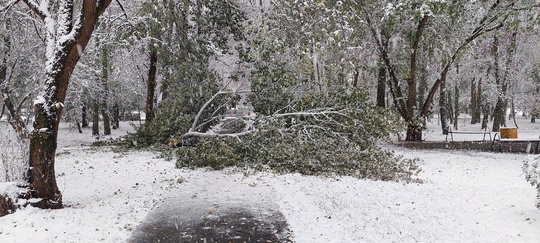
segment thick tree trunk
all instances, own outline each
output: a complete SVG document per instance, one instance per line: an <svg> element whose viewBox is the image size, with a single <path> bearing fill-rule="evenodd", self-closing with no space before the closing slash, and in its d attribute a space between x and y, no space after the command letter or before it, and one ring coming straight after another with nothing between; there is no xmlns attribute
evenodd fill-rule
<svg viewBox="0 0 540 243"><path fill-rule="evenodd" d="M41 103L37 103L34 107L35 118L33 131L30 143L30 161L32 162L29 170L28 177L30 182L29 187L30 198L38 198L43 199L31 205L41 208L51 208L53 209L62 207L62 196L56 183L54 166L55 162L55 156L57 145L57 136L58 132L57 127L57 112L45 110L46 104Z"/></svg>
<svg viewBox="0 0 540 243"><path fill-rule="evenodd" d="M63 1L58 4L59 13L56 31L47 31L46 37L48 46L47 58L49 63L45 78L45 84L41 94L34 102L34 120L33 125L34 129L31 136L30 149L29 170L27 174L29 193L30 197L41 200L33 204L41 208L62 208L62 196L57 185L54 171L58 129L63 105L71 75L91 36L98 18L110 4L112 0L83 0L81 9L80 20L74 20L74 1ZM39 6L32 1L22 0L30 9L45 22L45 27L54 26L54 17L48 12L41 11L52 6ZM74 21L81 24L73 26ZM71 36L73 38L65 38ZM58 41L61 39L66 41Z"/></svg>
<svg viewBox="0 0 540 243"><path fill-rule="evenodd" d="M422 125L415 122L409 122L409 124L407 128L406 137L406 141L422 141Z"/></svg>
<svg viewBox="0 0 540 243"><path fill-rule="evenodd" d="M493 122L492 131L494 132L498 132L501 126L506 127L506 108L504 98L500 97L498 97L497 102L494 109L493 116Z"/></svg>
<svg viewBox="0 0 540 243"><path fill-rule="evenodd" d="M157 51L153 48L152 47L150 54L150 65L148 73L147 87L146 110L146 119L145 124L151 124L155 116L154 109L154 100L156 84L157 61Z"/></svg>

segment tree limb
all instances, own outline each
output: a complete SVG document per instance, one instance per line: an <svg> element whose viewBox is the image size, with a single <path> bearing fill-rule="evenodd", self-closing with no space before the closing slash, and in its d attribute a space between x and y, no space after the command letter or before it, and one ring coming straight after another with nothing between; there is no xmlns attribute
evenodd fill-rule
<svg viewBox="0 0 540 243"><path fill-rule="evenodd" d="M195 132L195 130L202 114L207 107L219 96L223 94L225 94L228 92L224 92L220 90L211 97L200 109L193 122L191 127L190 128L188 133L191 132Z"/></svg>
<svg viewBox="0 0 540 243"><path fill-rule="evenodd" d="M121 0L116 0L116 2L119 6L123 13L125 18L128 19L128 16L123 6L120 1Z"/></svg>
<svg viewBox="0 0 540 243"><path fill-rule="evenodd" d="M22 0L30 9L33 13L34 12L43 22L47 16L48 17L47 13L43 12L39 7L39 5L32 0Z"/></svg>
<svg viewBox="0 0 540 243"><path fill-rule="evenodd" d="M248 135L253 132L253 130L249 130L247 131L243 131L245 132L227 134L211 133L193 132L189 132L184 134L182 137L231 137L240 139L240 137Z"/></svg>

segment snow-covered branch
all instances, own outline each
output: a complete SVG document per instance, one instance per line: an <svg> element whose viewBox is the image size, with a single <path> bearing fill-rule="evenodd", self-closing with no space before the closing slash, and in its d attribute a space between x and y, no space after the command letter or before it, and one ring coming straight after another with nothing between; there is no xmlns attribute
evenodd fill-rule
<svg viewBox="0 0 540 243"><path fill-rule="evenodd" d="M195 118L190 129L189 128L189 132L194 132L200 119L203 113L210 104L219 96L228 93L221 90L220 90L209 99L201 108L195 117Z"/></svg>
<svg viewBox="0 0 540 243"><path fill-rule="evenodd" d="M346 118L346 114L341 111L328 109L315 109L313 110L298 112L285 113L275 114L270 117L277 118L291 116L319 116L336 115L345 116Z"/></svg>
<svg viewBox="0 0 540 243"><path fill-rule="evenodd" d="M31 0L22 0L30 9L33 12L38 15L39 18L44 21L46 18L50 16L49 12L48 11L49 1L42 1L41 4L38 5L35 1Z"/></svg>
<svg viewBox="0 0 540 243"><path fill-rule="evenodd" d="M229 137L236 138L240 139L240 137L248 135L253 132L253 130L250 130L242 132L226 134L214 133L193 132L189 132L183 135L183 137Z"/></svg>

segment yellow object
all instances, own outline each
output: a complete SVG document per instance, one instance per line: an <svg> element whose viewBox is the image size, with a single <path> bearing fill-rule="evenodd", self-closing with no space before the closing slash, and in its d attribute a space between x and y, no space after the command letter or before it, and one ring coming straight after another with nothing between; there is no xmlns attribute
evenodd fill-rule
<svg viewBox="0 0 540 243"><path fill-rule="evenodd" d="M513 138L516 139L518 138L518 135L517 128L500 128L500 138L503 139Z"/></svg>

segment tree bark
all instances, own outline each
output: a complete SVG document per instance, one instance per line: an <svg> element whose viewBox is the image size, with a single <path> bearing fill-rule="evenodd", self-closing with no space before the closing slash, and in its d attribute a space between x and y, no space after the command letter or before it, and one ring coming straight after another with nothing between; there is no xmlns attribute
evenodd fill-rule
<svg viewBox="0 0 540 243"><path fill-rule="evenodd" d="M424 123L422 119L424 120L425 114L418 116L415 111L417 100L417 82L416 78L417 66L417 58L419 45L422 38L423 32L427 25L429 19L429 15L425 15L419 22L416 29L415 38L412 46L412 50L410 58L409 67L409 75L407 79L408 93L406 105L406 115L405 120L408 124L407 134L406 139L408 141L422 141L422 128Z"/></svg>
<svg viewBox="0 0 540 243"><path fill-rule="evenodd" d="M378 71L377 94L377 101L376 105L379 107L384 108L386 107L386 66L385 68L384 63L382 60L379 62ZM358 77L355 78L358 79Z"/></svg>
<svg viewBox="0 0 540 243"><path fill-rule="evenodd" d="M458 130L458 126L459 110L459 88L456 83L456 85L454 89L455 90L454 95L455 95L454 100L454 120L453 124L454 130Z"/></svg>
<svg viewBox="0 0 540 243"><path fill-rule="evenodd" d="M145 124L151 124L155 116L154 109L154 100L156 83L157 61L157 50L154 49L156 48L151 48L150 55L150 65L148 73L147 86L146 110L146 119Z"/></svg>
<svg viewBox="0 0 540 243"><path fill-rule="evenodd" d="M109 61L109 52L107 44L103 44L101 48L102 50L102 83L104 91L101 97L102 98L101 105L101 114L103 118L104 135L110 135L111 133L110 116L109 116L107 100L109 91L108 86Z"/></svg>
<svg viewBox="0 0 540 243"><path fill-rule="evenodd" d="M440 108L439 117L443 135L444 134L448 134L449 130L448 120L447 115L447 106L448 108L447 102L446 87L445 83L440 84L439 105L439 110Z"/></svg>
<svg viewBox="0 0 540 243"><path fill-rule="evenodd" d="M516 113L514 99L512 96L511 103L511 113L515 128L519 128L517 123L516 120Z"/></svg>
<svg viewBox="0 0 540 243"><path fill-rule="evenodd" d="M83 103L82 110L82 116L81 120L82 126L83 128L88 127L89 127L87 111L87 108L86 103Z"/></svg>
<svg viewBox="0 0 540 243"><path fill-rule="evenodd" d="M114 102L112 109L112 127L113 129L117 129L119 128L120 116L120 111L119 106L117 101Z"/></svg>
<svg viewBox="0 0 540 243"><path fill-rule="evenodd" d="M506 100L504 100L506 95L504 91L504 86L503 81L500 76L499 67L499 42L498 31L495 31L493 38L493 42L492 53L494 60L493 64L494 70L494 74L497 87L497 94L498 92L497 101L494 109L493 116L493 121L492 132L498 132L501 125L506 127L505 113L506 108L504 104Z"/></svg>
<svg viewBox="0 0 540 243"><path fill-rule="evenodd" d="M473 78L471 82L471 98L470 102L471 114L471 124L475 124L479 123L480 117L478 100L478 91L477 87L476 78Z"/></svg>
<svg viewBox="0 0 540 243"><path fill-rule="evenodd" d="M92 135L94 136L98 136L100 135L99 128L99 104L97 100L94 100L92 108L93 112L92 113Z"/></svg>
<svg viewBox="0 0 540 243"><path fill-rule="evenodd" d="M58 189L54 172L55 158L58 130L61 114L71 76L75 67L88 43L92 34L99 16L104 12L112 0L83 0L78 20L74 21L74 0L67 0L59 3L58 25L55 32L47 31L47 43L50 44L47 54L48 64L46 71L44 86L41 93L34 102L34 129L31 135L29 169L27 177L29 186L30 197L42 199L33 205L43 208L62 208L62 195ZM54 26L54 17L41 10L44 6L38 6L34 1L22 0L31 10L45 22L45 26ZM81 23L74 27L73 22Z"/></svg>

